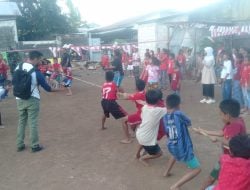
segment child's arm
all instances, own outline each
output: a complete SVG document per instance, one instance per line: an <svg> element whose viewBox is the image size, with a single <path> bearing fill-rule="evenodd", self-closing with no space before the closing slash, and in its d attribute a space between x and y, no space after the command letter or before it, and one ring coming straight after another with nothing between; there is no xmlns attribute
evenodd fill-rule
<svg viewBox="0 0 250 190"><path fill-rule="evenodd" d="M220 137L223 137L223 132L221 131L211 131L199 128L198 128L200 132L203 132L207 134L208 135Z"/></svg>
<svg viewBox="0 0 250 190"><path fill-rule="evenodd" d="M119 98L123 99L127 99L126 100L130 98L128 97L132 95L131 94L118 92L117 94Z"/></svg>

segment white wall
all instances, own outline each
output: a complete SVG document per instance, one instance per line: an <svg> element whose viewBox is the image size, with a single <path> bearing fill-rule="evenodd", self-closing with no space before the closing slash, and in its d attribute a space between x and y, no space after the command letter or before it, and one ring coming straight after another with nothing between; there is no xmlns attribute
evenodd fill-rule
<svg viewBox="0 0 250 190"><path fill-rule="evenodd" d="M14 36L14 40L17 44L18 40L17 29L16 24L16 20L10 20L4 21L6 20L0 20L0 27L12 27L13 29L14 34L13 38Z"/></svg>
<svg viewBox="0 0 250 190"><path fill-rule="evenodd" d="M138 43L139 51L142 61L144 58L144 54L146 50L147 49L154 50L156 53L157 48L167 48L168 34L168 32L167 25L165 25L157 23L148 23L146 24L140 24L138 27Z"/></svg>

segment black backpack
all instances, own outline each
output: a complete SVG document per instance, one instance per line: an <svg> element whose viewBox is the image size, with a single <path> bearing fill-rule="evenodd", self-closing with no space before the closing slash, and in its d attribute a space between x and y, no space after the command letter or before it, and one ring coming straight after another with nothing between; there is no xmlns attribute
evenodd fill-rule
<svg viewBox="0 0 250 190"><path fill-rule="evenodd" d="M29 71L23 70L23 63L21 63L20 65L19 63L19 68L14 72L12 81L13 87L13 92L14 96L18 97L18 98L26 100L30 98L32 93L34 89L31 91L32 78L31 73L35 71L34 67Z"/></svg>

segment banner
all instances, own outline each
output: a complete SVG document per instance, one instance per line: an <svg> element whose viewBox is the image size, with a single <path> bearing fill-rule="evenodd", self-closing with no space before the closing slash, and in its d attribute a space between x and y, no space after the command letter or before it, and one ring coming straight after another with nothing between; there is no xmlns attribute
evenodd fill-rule
<svg viewBox="0 0 250 190"><path fill-rule="evenodd" d="M241 26L211 26L209 30L211 34L211 37L215 38L216 37L228 36L233 35L245 35L250 34L250 25L245 25Z"/></svg>

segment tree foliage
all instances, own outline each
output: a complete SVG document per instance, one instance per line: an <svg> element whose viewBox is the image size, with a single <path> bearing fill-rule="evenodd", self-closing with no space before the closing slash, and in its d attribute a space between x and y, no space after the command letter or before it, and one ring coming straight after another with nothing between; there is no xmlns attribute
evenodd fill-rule
<svg viewBox="0 0 250 190"><path fill-rule="evenodd" d="M21 12L22 16L17 18L17 25L19 40L35 40L48 39L56 34L63 34L73 32L75 31L77 26L70 23L70 19L65 15L63 15L60 8L57 4L57 0L14 0L17 4Z"/></svg>

